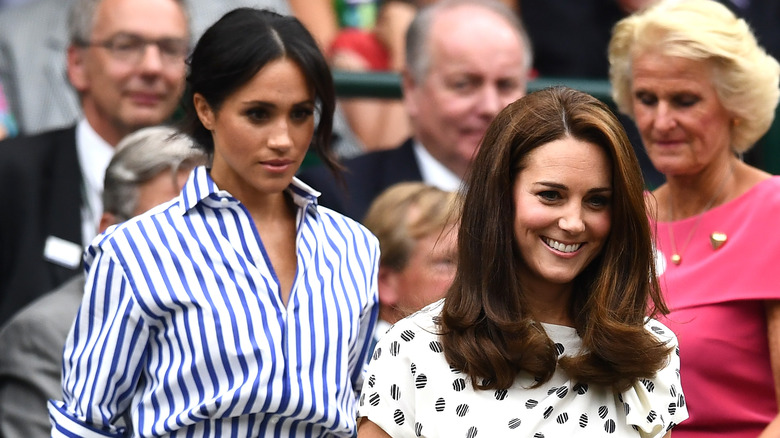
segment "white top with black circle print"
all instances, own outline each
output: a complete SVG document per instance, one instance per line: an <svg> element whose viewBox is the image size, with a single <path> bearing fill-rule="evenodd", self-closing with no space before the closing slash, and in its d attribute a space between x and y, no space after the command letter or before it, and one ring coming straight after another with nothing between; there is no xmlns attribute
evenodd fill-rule
<svg viewBox="0 0 780 438"><path fill-rule="evenodd" d="M649 318L646 324L647 330L674 347L667 365L651 379L641 379L625 392L617 393L606 387L573 382L560 368L542 387L530 388L534 381L530 375L521 375L509 390L477 390L472 387L469 376L451 368L445 359L434 319L441 311L442 300L399 322L379 341L371 360L359 403L359 415L368 418L393 437L454 437L463 438L512 436L533 438L580 437L660 437L689 416L679 380L679 356L676 336L662 324ZM574 355L581 349L581 341L574 328L544 324L544 328L562 355Z"/></svg>

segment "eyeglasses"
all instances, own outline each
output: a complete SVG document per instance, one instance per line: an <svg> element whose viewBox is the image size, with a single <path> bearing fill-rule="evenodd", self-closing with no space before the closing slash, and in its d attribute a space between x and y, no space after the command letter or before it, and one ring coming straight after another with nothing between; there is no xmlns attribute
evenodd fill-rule
<svg viewBox="0 0 780 438"><path fill-rule="evenodd" d="M171 65L181 62L187 55L189 48L188 42L182 39L172 38L164 38L156 40L150 40L134 34L118 34L103 41L98 41L92 42L84 41L80 42L80 46L87 47L93 46L105 48L116 60L132 64L138 64L143 59L148 45L152 44L156 45L160 54L163 63Z"/></svg>

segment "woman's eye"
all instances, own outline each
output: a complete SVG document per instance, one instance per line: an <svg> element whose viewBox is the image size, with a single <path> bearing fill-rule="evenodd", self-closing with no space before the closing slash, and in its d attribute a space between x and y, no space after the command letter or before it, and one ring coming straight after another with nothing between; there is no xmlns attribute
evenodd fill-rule
<svg viewBox="0 0 780 438"><path fill-rule="evenodd" d="M290 117L294 120L306 120L313 115L313 109L307 108L300 108L302 109L297 109L292 112Z"/></svg>
<svg viewBox="0 0 780 438"><path fill-rule="evenodd" d="M681 107L690 107L694 105L700 101L699 97L692 95L683 95L674 98L674 102L676 106Z"/></svg>
<svg viewBox="0 0 780 438"><path fill-rule="evenodd" d="M561 197L559 193L555 191L547 190L549 191L545 191L539 192L537 196L546 201L555 201L561 199Z"/></svg>
<svg viewBox="0 0 780 438"><path fill-rule="evenodd" d="M638 93L634 96L639 102L646 106L649 106L654 105L657 103L657 99L655 95L650 94L646 93Z"/></svg>
<svg viewBox="0 0 780 438"><path fill-rule="evenodd" d="M610 201L609 197L605 196L594 196L589 199L588 198L588 203L594 207L595 208L603 208L608 206L610 202Z"/></svg>
<svg viewBox="0 0 780 438"><path fill-rule="evenodd" d="M268 111L264 109L250 109L246 111L246 115L251 119L256 121L260 121L268 119L269 115Z"/></svg>

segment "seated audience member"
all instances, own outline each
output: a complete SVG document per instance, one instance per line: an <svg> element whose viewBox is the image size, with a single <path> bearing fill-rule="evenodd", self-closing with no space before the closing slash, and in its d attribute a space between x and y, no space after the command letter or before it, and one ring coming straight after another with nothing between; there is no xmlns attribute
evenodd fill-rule
<svg viewBox="0 0 780 438"><path fill-rule="evenodd" d="M82 117L82 111L77 92L73 89L66 73L66 50L69 44L67 21L63 20L74 0L34 0L26 4L0 10L0 82L5 84L10 109L15 118L21 134L28 135L72 125ZM284 14L290 14L289 0L184 0L191 25L192 40L196 39L208 26L234 7L252 5L267 7Z"/></svg>
<svg viewBox="0 0 780 438"><path fill-rule="evenodd" d="M50 436L51 429L46 405L48 399L61 397L61 379L62 353L70 327L82 300L85 282L84 274L78 274L54 291L39 298L19 312L0 329L0 435L5 438L44 438ZM104 207L98 231L103 232L111 225L124 221L174 197L178 194L192 167L206 163L206 155L194 148L188 137L182 136L170 137L177 132L169 127L152 127L142 129L124 138L117 146L117 152L106 169L103 196Z"/></svg>
<svg viewBox="0 0 780 438"><path fill-rule="evenodd" d="M14 206L0 210L0 324L26 304L79 272L83 248L94 237L102 209L101 196L104 171L114 152L114 145L126 135L142 127L157 125L167 120L176 108L184 88L185 65L189 36L186 14L181 0L73 0L69 20L69 45L67 49L67 70L69 81L78 93L84 116L78 123L66 128L27 137L17 137L0 142L0 197L19 200Z"/></svg>
<svg viewBox="0 0 780 438"><path fill-rule="evenodd" d="M402 318L443 297L454 278L456 262L457 220L457 194L439 189L421 182L402 182L387 188L371 205L363 223L379 240L381 253L379 263L378 286L380 309L375 338L379 337L393 324Z"/></svg>
<svg viewBox="0 0 780 438"><path fill-rule="evenodd" d="M491 0L442 0L419 10L409 27L406 42L406 65L403 75L404 104L411 120L413 136L397 148L369 153L345 162L346 192L324 167L308 169L301 173L300 178L322 192L319 203L360 220L375 197L389 186L401 181L422 181L446 190L456 190L465 175L481 139L489 124L500 110L524 94L531 61L530 43L515 13L502 3Z"/></svg>

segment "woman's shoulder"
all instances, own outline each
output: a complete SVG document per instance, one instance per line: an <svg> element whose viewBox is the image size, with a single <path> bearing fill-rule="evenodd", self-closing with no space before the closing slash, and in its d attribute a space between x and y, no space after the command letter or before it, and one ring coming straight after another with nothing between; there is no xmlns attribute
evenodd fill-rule
<svg viewBox="0 0 780 438"><path fill-rule="evenodd" d="M351 235L376 237L367 228L355 219L338 212L322 205L317 205L316 208L317 213L322 219L323 226L327 229L331 228L336 229L340 232Z"/></svg>
<svg viewBox="0 0 780 438"><path fill-rule="evenodd" d="M425 343L438 342L439 330L438 317L441 311L444 299L442 299L429 305L406 317L396 322L381 339L383 341L402 340L409 343L413 340L418 344L421 340Z"/></svg>
<svg viewBox="0 0 780 438"><path fill-rule="evenodd" d="M733 217L734 214L741 218L747 211L759 217L768 216L775 219L780 212L780 176L771 176L769 177L760 179L750 184L739 196L732 200L712 209L711 212L714 216L721 217Z"/></svg>

